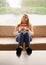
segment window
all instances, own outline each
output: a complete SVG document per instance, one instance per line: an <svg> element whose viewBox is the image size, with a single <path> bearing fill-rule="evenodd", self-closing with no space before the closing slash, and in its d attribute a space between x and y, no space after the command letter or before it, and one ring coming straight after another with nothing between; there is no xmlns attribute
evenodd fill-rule
<svg viewBox="0 0 46 65"><path fill-rule="evenodd" d="M29 16L29 18L33 25L46 25L46 0L0 0L0 18L1 22L0 20L0 25L14 25L18 23L19 20L20 22L21 16L24 14L22 13L27 13ZM1 14L2 14L2 15L1 16ZM2 18L3 18L3 19L2 20Z"/></svg>
<svg viewBox="0 0 46 65"><path fill-rule="evenodd" d="M10 7L15 8L21 8L21 0L7 0L7 2L8 2Z"/></svg>

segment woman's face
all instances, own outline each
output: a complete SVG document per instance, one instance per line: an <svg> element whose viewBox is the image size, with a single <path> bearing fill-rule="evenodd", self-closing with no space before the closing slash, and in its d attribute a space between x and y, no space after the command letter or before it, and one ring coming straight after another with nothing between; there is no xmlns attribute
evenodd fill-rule
<svg viewBox="0 0 46 65"><path fill-rule="evenodd" d="M27 23L28 17L25 13L24 16L23 16L21 21L23 22L21 23Z"/></svg>

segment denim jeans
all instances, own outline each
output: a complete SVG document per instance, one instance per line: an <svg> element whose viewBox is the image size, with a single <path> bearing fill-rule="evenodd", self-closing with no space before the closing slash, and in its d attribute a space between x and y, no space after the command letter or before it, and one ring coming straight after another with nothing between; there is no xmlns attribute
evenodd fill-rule
<svg viewBox="0 0 46 65"><path fill-rule="evenodd" d="M32 36L29 36L31 35L27 32L21 32L21 34L20 32L18 36L17 34L16 40L19 44L19 46L23 46L23 43L25 43L25 47L29 47L30 45L30 41L32 41Z"/></svg>

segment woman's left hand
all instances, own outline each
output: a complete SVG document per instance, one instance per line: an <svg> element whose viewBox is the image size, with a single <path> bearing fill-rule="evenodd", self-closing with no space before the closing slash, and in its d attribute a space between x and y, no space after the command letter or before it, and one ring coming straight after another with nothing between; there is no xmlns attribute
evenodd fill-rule
<svg viewBox="0 0 46 65"><path fill-rule="evenodd" d="M26 31L29 31L29 28L25 28Z"/></svg>

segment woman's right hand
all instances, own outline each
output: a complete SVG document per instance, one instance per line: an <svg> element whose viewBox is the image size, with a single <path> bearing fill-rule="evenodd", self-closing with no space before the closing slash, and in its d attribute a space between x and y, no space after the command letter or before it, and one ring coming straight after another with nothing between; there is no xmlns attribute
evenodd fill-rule
<svg viewBox="0 0 46 65"><path fill-rule="evenodd" d="M25 28L24 27L20 27L19 30L19 32L25 31Z"/></svg>

